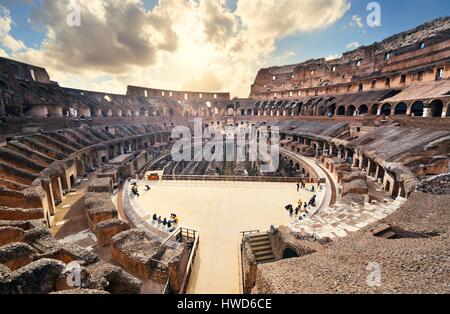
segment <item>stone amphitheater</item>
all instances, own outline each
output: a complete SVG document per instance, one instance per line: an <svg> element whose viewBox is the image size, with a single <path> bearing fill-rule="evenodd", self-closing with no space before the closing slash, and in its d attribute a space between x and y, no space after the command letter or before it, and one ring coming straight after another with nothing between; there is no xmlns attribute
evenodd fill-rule
<svg viewBox="0 0 450 314"><path fill-rule="evenodd" d="M450 207L450 17L443 17L374 44L353 50L334 60L316 59L293 65L259 69L248 99L232 98L229 93L180 91L128 86L126 94L114 94L62 87L50 78L45 68L0 57L0 294L100 294L269 293L450 293ZM279 130L279 168L270 173L261 172L264 162L177 161L171 158L171 150L178 139L172 132L177 125L195 130L195 118L202 118L202 128L227 132L227 128ZM216 225L202 226L200 212L208 214L207 195L219 192L241 197L237 203L223 198L221 209L231 213ZM154 221L152 214L172 209L168 206L194 206L186 212L190 216L169 229ZM289 216L283 206L317 195L317 203L304 213ZM286 200L277 207L268 201L272 193ZM259 219L244 220L249 226L237 222L247 211ZM191 196L173 195L180 187L191 192ZM221 230L229 230L234 235L214 238ZM141 198L130 192L134 183L138 184ZM200 186L207 189L203 196L193 192ZM306 183L306 189L294 187L301 181ZM223 255L214 253L213 248L221 248ZM215 206L213 215L222 217ZM224 285L215 285L225 277ZM146 184L152 191L143 191Z"/></svg>

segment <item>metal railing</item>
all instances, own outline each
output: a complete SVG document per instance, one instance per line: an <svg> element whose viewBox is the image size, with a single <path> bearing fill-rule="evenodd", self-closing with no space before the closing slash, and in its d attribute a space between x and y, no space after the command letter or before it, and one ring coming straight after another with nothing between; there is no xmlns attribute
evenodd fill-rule
<svg viewBox="0 0 450 314"><path fill-rule="evenodd" d="M190 277L197 252L199 241L198 231L191 229L179 227L161 243L161 247L171 241L177 243L187 242L191 241L192 245L188 262L187 263L180 290L178 293L181 294L185 294L188 286ZM170 278L168 278L163 291L163 294L170 294ZM152 258L152 262L158 262L162 264L167 271L167 266L160 261L154 260Z"/></svg>
<svg viewBox="0 0 450 314"><path fill-rule="evenodd" d="M244 231L240 232L242 235L242 239L243 239L247 236L254 234L256 234L260 233L260 230L251 230L249 231Z"/></svg>
<svg viewBox="0 0 450 314"><path fill-rule="evenodd" d="M187 290L189 281L192 271L199 244L199 239L198 232L194 230L188 229L183 229L186 231L188 231L186 236L190 236L190 232L192 231L195 238L194 237L194 242L192 246L190 256L187 264L186 269L181 286L179 294L185 294ZM183 230L181 231L181 235L183 238Z"/></svg>
<svg viewBox="0 0 450 314"><path fill-rule="evenodd" d="M320 179L316 178L310 178L288 177L260 176L219 176L197 175L164 175L161 180L170 181L215 181L246 182L262 182L285 183L297 183L301 180L306 183L318 183Z"/></svg>

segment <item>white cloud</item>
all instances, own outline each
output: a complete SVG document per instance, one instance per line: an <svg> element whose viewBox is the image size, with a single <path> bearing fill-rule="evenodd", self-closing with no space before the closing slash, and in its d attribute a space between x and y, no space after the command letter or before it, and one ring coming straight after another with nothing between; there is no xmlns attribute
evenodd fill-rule
<svg viewBox="0 0 450 314"><path fill-rule="evenodd" d="M347 47L347 48L352 49L356 49L361 46L360 43L356 42L352 42L348 44Z"/></svg>
<svg viewBox="0 0 450 314"><path fill-rule="evenodd" d="M357 15L353 15L352 18L352 19L349 25L352 27L357 27L362 30L364 30L365 27L361 17Z"/></svg>
<svg viewBox="0 0 450 314"><path fill-rule="evenodd" d="M162 0L151 10L145 10L141 0L79 0L82 4L81 27L69 27L66 23L66 1L43 0L42 4L31 17L32 25L44 25L48 35L40 47L13 51L9 57L47 67L53 80L59 81L62 85L124 93L127 84L170 89L192 89L208 91L229 90L233 96L248 96L250 85L260 67L273 61L283 63L293 56L293 52L285 51L275 58L276 41L285 37L331 26L349 10L349 0L239 0L235 12L227 9L225 0Z"/></svg>
<svg viewBox="0 0 450 314"><path fill-rule="evenodd" d="M325 58L326 61L334 60L339 58L343 56L340 54L336 54L334 55L330 55L326 57Z"/></svg>
<svg viewBox="0 0 450 314"><path fill-rule="evenodd" d="M25 45L22 41L14 39L10 34L12 25L12 21L10 11L4 7L5 6L0 5L0 42L3 47L15 52L26 49Z"/></svg>

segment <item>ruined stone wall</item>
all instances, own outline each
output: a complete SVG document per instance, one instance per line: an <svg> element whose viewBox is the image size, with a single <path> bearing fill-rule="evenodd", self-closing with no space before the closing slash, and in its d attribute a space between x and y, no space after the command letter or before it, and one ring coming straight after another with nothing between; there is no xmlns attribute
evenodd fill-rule
<svg viewBox="0 0 450 314"><path fill-rule="evenodd" d="M346 53L340 58L328 61L324 59L310 60L299 64L261 69L258 73L254 83L251 88L250 98L280 99L292 99L309 96L357 92L361 89L365 90L389 88L403 88L419 81L434 81L436 77L436 71L442 68L444 72L443 79L449 78L450 36L450 18L446 17L422 25L413 30L392 36L381 42Z"/></svg>

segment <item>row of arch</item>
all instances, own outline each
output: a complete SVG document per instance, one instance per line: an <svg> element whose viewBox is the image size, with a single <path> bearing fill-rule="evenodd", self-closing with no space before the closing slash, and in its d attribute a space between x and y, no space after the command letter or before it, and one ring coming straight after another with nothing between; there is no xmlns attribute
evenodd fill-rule
<svg viewBox="0 0 450 314"><path fill-rule="evenodd" d="M284 116L307 115L314 115L323 116L327 114L331 115L342 116L369 115L382 115L386 116L395 115L409 115L417 117L422 117L426 115L428 117L450 117L450 103L445 105L443 101L439 99L435 99L428 104L422 101L416 101L409 104L402 102L395 104L386 103L369 105L363 104L358 106L352 105L342 105L332 104L326 109L324 105L317 106L316 105L306 109L302 108L302 104L297 105L297 111L291 108L285 109L280 108L274 109L241 109L241 116Z"/></svg>

